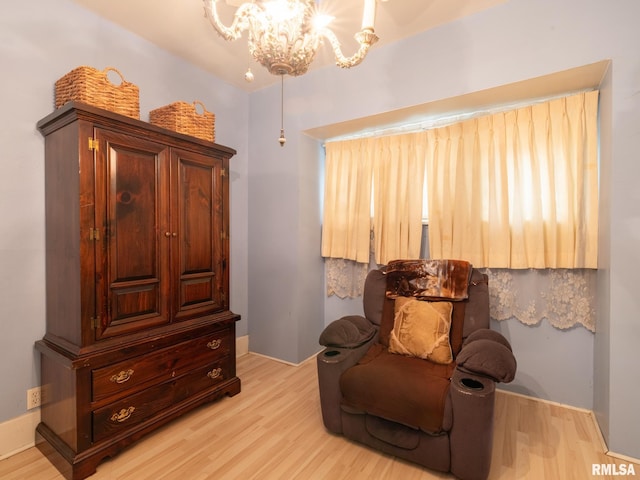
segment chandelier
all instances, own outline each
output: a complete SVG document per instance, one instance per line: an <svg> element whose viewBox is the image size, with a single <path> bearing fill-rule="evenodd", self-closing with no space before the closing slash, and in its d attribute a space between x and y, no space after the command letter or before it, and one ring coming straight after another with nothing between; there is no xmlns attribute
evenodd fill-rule
<svg viewBox="0 0 640 480"><path fill-rule="evenodd" d="M365 0L361 30L354 35L360 48L350 57L344 57L337 37L328 27L333 17L319 13L314 0L252 0L237 7L231 26L227 27L220 22L216 6L218 0L204 0L205 15L219 34L228 41L237 40L247 29L249 51L252 57L272 74L281 76L283 81L284 75L297 76L306 73L324 39L328 40L333 50L337 66L344 68L350 68L362 62L371 47L378 39L374 31L376 0ZM248 69L244 77L248 82L253 80L253 73ZM281 128L280 144L284 145L285 141L283 128Z"/></svg>

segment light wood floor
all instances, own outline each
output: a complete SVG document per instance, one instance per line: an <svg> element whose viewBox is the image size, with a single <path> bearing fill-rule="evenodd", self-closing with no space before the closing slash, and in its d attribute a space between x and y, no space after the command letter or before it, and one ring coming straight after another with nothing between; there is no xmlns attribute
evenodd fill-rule
<svg viewBox="0 0 640 480"><path fill-rule="evenodd" d="M250 354L238 359L238 374L242 381L242 393L232 398L226 398L203 407L153 433L117 456L100 464L92 480L147 480L306 479L389 479L412 480L454 478L447 475L432 472L359 445L327 432L322 425L319 401L315 359L295 367ZM496 401L496 420L491 479L578 480L609 477L591 475L591 463L626 463L603 454L595 427L588 413L499 392ZM63 478L34 447L0 462L0 478L4 480L57 480ZM634 468L640 476L640 464Z"/></svg>

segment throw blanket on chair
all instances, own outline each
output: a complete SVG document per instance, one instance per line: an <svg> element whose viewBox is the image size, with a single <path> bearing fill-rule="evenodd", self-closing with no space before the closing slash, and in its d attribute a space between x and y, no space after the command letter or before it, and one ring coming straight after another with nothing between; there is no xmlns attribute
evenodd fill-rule
<svg viewBox="0 0 640 480"><path fill-rule="evenodd" d="M387 279L386 296L393 299L399 296L410 296L425 300L436 300L461 301L468 298L468 287L472 272L472 266L469 262L461 260L437 260L396 260L389 262L386 271Z"/></svg>

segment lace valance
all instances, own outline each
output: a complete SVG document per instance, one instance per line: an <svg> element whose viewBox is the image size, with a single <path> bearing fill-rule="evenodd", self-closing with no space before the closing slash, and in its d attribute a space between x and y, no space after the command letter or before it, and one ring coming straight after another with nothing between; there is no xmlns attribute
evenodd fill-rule
<svg viewBox="0 0 640 480"><path fill-rule="evenodd" d="M556 328L565 330L580 325L595 333L596 315L596 289L597 271L592 269L527 269L523 270L505 269L483 269L489 276L490 308L492 318L498 321L514 318L527 325L535 325L545 319ZM342 259L326 258L325 269L328 296L336 295L340 298L354 298L362 295L364 284L370 265Z"/></svg>
<svg viewBox="0 0 640 480"><path fill-rule="evenodd" d="M553 326L560 329L568 329L580 324L595 333L596 313L596 287L597 271L592 269L533 269L519 270L497 269L484 269L489 276L490 308L492 318L499 321L515 318L526 325L534 325L545 319Z"/></svg>
<svg viewBox="0 0 640 480"><path fill-rule="evenodd" d="M327 293L327 297L335 295L342 299L347 298L355 298L363 295L364 284L369 268L369 264L338 258L325 258L325 270Z"/></svg>

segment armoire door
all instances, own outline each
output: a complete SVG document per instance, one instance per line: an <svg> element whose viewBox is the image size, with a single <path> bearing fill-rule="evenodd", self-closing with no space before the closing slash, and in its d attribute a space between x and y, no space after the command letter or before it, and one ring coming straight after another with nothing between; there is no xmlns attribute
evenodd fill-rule
<svg viewBox="0 0 640 480"><path fill-rule="evenodd" d="M225 206L223 200L223 179L224 173L222 160L183 150L172 150L171 160L172 198L172 264L178 274L174 276L174 287L173 304L175 320L179 320L207 314L224 309L226 304L226 297L223 292L223 265L226 261L223 248L226 233L223 228L224 222Z"/></svg>
<svg viewBox="0 0 640 480"><path fill-rule="evenodd" d="M95 153L96 213L95 231L96 241L96 295L95 340L126 334L171 322L169 306L170 289L169 252L171 236L169 225L169 149L165 146L136 137L96 128L94 137L98 142L98 149Z"/></svg>

